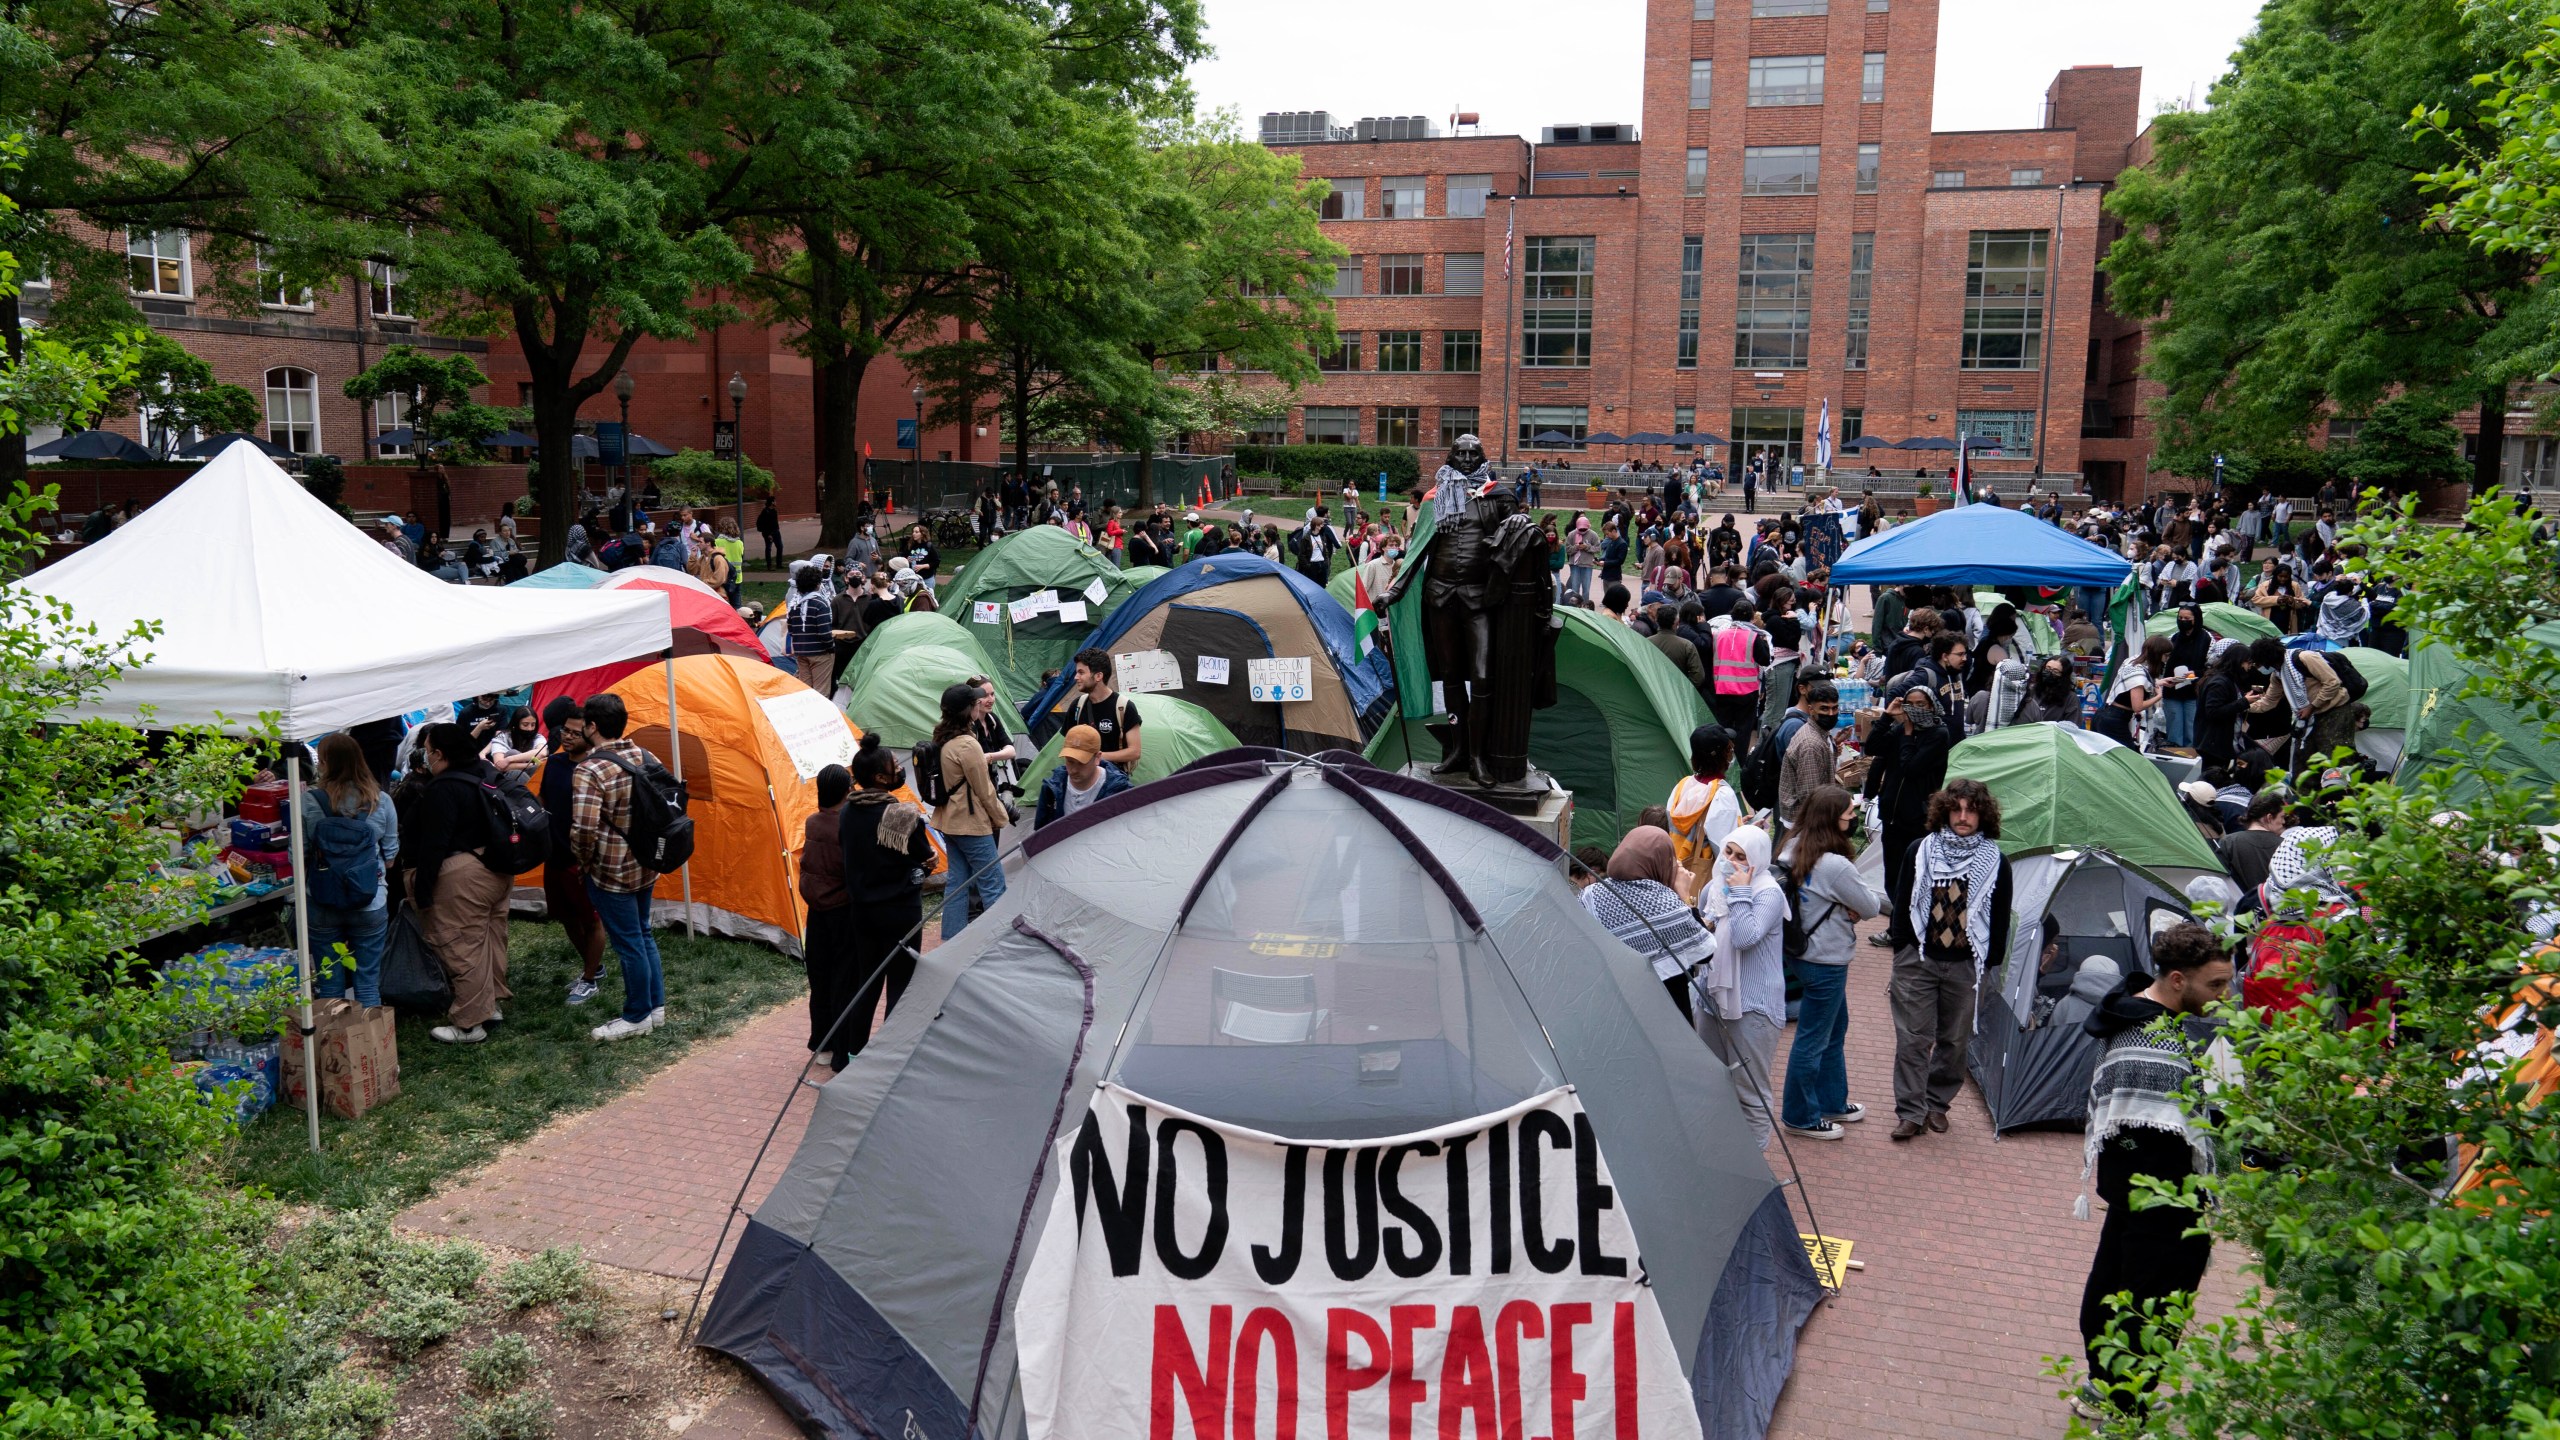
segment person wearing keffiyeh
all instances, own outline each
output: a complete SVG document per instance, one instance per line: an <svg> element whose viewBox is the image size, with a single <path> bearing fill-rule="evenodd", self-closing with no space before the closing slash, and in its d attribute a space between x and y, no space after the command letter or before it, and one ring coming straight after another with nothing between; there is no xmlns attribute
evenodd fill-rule
<svg viewBox="0 0 2560 1440"><path fill-rule="evenodd" d="M1649 961L1656 977L1662 980L1686 1021L1694 1019L1691 995L1693 973L1709 961L1713 948L1709 935L1680 891L1681 874L1676 865L1671 835L1659 826L1638 826L1624 837L1609 860L1604 878L1580 892L1581 904L1621 942Z"/></svg>
<svg viewBox="0 0 2560 1440"><path fill-rule="evenodd" d="M2150 1316L2174 1297L2194 1292L2210 1264L2211 1239L2193 1231L2199 1218L2194 1209L2176 1204L2136 1208L2137 1179L2150 1178L2174 1186L2192 1176L2212 1176L2216 1167L2212 1140L2193 1126L2183 1094L2197 1074L2199 1053L2184 1020L2226 996L2234 969L2224 945L2203 925L2186 921L2162 931L2151 943L2152 973L2130 973L2086 1020L2083 1031L2105 1047L2092 1075L2083 1177L2093 1176L2107 1212L2082 1299L2080 1321L2091 1377L2071 1402L2083 1417L2102 1421L2146 1407L2145 1381L2122 1374L2099 1342L2112 1321L2135 1355L2146 1353Z"/></svg>
<svg viewBox="0 0 2560 1440"><path fill-rule="evenodd" d="M1890 1138L1900 1142L1948 1128L1947 1112L1962 1085L1982 972L2003 959L2008 949L2012 903L2012 868L1999 850L1999 803L1979 781L1959 778L1930 797L1925 834L1911 844L1906 862L1891 870L1889 937L1894 953L1888 993L1896 1030L1895 1082L1897 1125Z"/></svg>

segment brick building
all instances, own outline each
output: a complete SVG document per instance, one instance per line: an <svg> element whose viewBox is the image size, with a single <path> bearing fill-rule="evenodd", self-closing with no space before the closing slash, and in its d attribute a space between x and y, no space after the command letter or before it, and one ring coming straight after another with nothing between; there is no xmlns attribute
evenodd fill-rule
<svg viewBox="0 0 2560 1440"><path fill-rule="evenodd" d="M2080 66L2056 77L2036 129L1932 132L1937 0L1650 0L1641 121L1551 126L1538 138L1438 134L1428 121L1398 118L1341 126L1319 112L1266 115L1263 138L1335 184L1326 230L1354 253L1335 285L1343 350L1286 421L1288 442L1437 443L1472 429L1499 455L1600 463L1674 452L1560 447L1536 435L1702 431L1726 437L1725 464L1766 448L1809 464L1825 401L1837 444L1862 436L1991 439L2002 448L1982 468L2022 483L2035 471L2113 486L2142 471L2128 447L2087 449L2139 408L2115 397L2116 333L2096 285L2104 189L2124 166L2139 125L2139 70ZM1872 457L1889 469L1950 456L1887 451Z"/></svg>

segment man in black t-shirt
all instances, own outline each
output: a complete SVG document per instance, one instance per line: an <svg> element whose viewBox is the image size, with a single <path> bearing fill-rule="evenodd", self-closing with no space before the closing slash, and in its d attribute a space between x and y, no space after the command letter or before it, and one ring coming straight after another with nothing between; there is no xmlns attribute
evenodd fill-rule
<svg viewBox="0 0 2560 1440"><path fill-rule="evenodd" d="M1061 728L1091 725L1100 737L1100 759L1127 773L1133 773L1142 751L1139 709L1126 697L1117 695L1112 688L1114 672L1111 654L1099 648L1086 648L1074 656L1073 699L1066 708Z"/></svg>

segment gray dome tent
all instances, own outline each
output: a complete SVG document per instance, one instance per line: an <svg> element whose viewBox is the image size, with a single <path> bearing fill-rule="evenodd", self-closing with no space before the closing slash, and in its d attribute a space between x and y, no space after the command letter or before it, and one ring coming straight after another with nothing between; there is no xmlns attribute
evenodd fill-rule
<svg viewBox="0 0 2560 1440"><path fill-rule="evenodd" d="M2045 848L2012 856L2014 910L2011 951L2001 972L1985 975L1967 1065L1980 1088L1996 1132L2043 1125L2079 1129L2086 1119L2089 1082L2102 1047L2080 1024L2122 975L2150 969L2150 938L2169 925L2192 918L2188 904L2159 877L2106 851L2090 848Z"/></svg>
<svg viewBox="0 0 2560 1440"><path fill-rule="evenodd" d="M1603 1200L1641 1251L1635 1268L1679 1360L1670 1402L1716 1440L1761 1436L1792 1366L1795 1336L1821 1294L1788 1206L1741 1115L1728 1074L1684 1024L1646 965L1586 915L1560 870L1561 852L1507 816L1335 751L1314 758L1247 748L1212 756L1036 833L997 908L922 961L898 1010L848 1069L821 1090L801 1147L733 1253L698 1340L746 1363L813 1435L1012 1439L1030 1434L1016 1314L1066 1169L1062 1136L1077 1146L1072 1231L1082 1223L1084 1170L1075 1124L1105 1081L1178 1112L1295 1141L1353 1144L1482 1117L1568 1086L1605 1154ZM1170 1192L1158 1191L1158 1231L1170 1233Z"/></svg>

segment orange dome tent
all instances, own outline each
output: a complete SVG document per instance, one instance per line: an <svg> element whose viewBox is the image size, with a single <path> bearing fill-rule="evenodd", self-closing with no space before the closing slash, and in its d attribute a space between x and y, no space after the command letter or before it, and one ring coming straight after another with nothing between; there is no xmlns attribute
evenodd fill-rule
<svg viewBox="0 0 2560 1440"><path fill-rule="evenodd" d="M850 764L860 734L832 704L769 663L730 655L692 655L650 666L610 686L629 712L627 736L673 769L677 758L669 742L669 671L672 664L681 768L696 829L695 854L686 874L664 877L654 892L653 920L664 927L685 925L688 882L695 922L712 932L758 939L794 956L801 955L806 913L798 891L798 866L806 819L816 811L815 776L828 764ZM518 879L518 896L539 896L539 873Z"/></svg>

